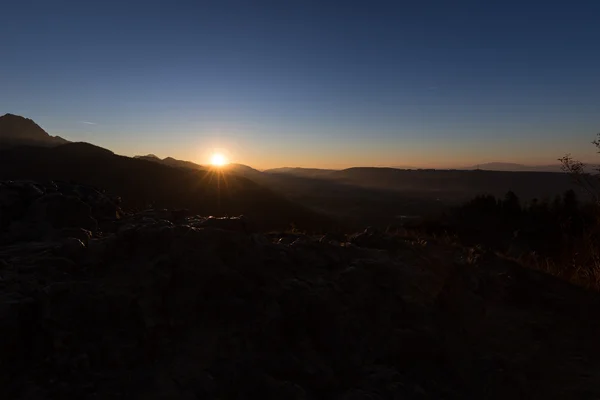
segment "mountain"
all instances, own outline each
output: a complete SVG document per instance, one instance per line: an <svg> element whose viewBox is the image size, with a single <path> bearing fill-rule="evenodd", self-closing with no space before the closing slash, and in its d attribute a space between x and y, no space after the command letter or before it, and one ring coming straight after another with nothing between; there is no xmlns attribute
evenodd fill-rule
<svg viewBox="0 0 600 400"><path fill-rule="evenodd" d="M498 162L492 162L488 163L482 164L476 166L472 166L464 169L473 170L500 171L523 172L562 172L561 166L557 164L558 165L544 165L532 166L514 163Z"/></svg>
<svg viewBox="0 0 600 400"><path fill-rule="evenodd" d="M299 229L314 230L333 225L332 220L291 201L248 179L226 171L208 171L185 168L174 168L160 163L117 155L106 149L86 143L70 143L58 147L26 146L0 150L0 180L27 179L31 180L76 182L102 188L122 197L124 209L138 210L150 207L161 208L184 208L195 214L222 216L243 214L263 229L285 229L293 222Z"/></svg>
<svg viewBox="0 0 600 400"><path fill-rule="evenodd" d="M195 170L207 170L211 168L208 166L204 166L188 161L179 160L172 157L168 157L161 159L152 153L144 156L134 156L134 158L158 163L172 167L192 169ZM234 174L248 178L252 180L256 179L261 180L265 176L262 172L246 165L234 163L231 163L219 168L220 171Z"/></svg>
<svg viewBox="0 0 600 400"><path fill-rule="evenodd" d="M173 167L180 168L185 168L199 170L205 170L206 168L198 164L188 161L178 160L171 157L167 157L162 159L153 154L149 154L145 156L136 156L133 158L159 163Z"/></svg>
<svg viewBox="0 0 600 400"><path fill-rule="evenodd" d="M163 160L153 154L147 154L149 155L141 156L134 156L134 158L147 160L148 161L161 161Z"/></svg>
<svg viewBox="0 0 600 400"><path fill-rule="evenodd" d="M331 216L357 228L368 225L384 227L401 216L414 216L436 214L442 212L447 208L460 204L478 195L487 194L502 197L510 190L516 193L523 202L528 202L534 199L552 199L570 189L574 189L583 197L587 196L573 182L569 175L562 173L524 171L520 172L475 170L402 169L379 167L358 167L341 170L325 170L305 168L279 168L266 170L261 172L245 166L235 166L231 172L245 176L265 187L269 188L296 203L305 205L317 212Z"/></svg>
<svg viewBox="0 0 600 400"><path fill-rule="evenodd" d="M5 148L26 145L42 146L47 147L52 147L68 143L68 141L58 136L50 136L48 133L32 120L24 117L8 113L0 117L0 148Z"/></svg>
<svg viewBox="0 0 600 400"><path fill-rule="evenodd" d="M241 176L248 178L257 182L264 182L264 179L268 177L262 172L249 166L242 164L234 163L230 163L225 166L221 167L221 170Z"/></svg>
<svg viewBox="0 0 600 400"><path fill-rule="evenodd" d="M400 169L409 170L413 170L424 169L421 167L416 167L408 165L393 165L395 166L391 166L391 168Z"/></svg>
<svg viewBox="0 0 600 400"><path fill-rule="evenodd" d="M195 170L209 170L210 166L204 166L188 161L179 160L172 157L168 157L161 159L152 153L144 156L134 156L134 158L153 162L178 168L185 168ZM265 174L262 172L246 165L235 163L231 163L219 168L220 171L227 173L231 173L240 176L248 178L257 182L263 183L265 180Z"/></svg>
<svg viewBox="0 0 600 400"><path fill-rule="evenodd" d="M518 172L474 170L402 170L391 168L357 167L333 172L330 177L338 182L361 187L381 189L402 192L407 194L416 194L422 198L433 196L450 201L464 201L469 198L485 193L501 197L509 190L515 192L524 200L528 201L534 198L552 198L556 195L570 189L577 189L569 175L563 173L522 171Z"/></svg>
<svg viewBox="0 0 600 400"><path fill-rule="evenodd" d="M147 207L150 203L162 207L184 207L198 213L220 215L234 215L239 213L257 216L268 226L282 226L291 222L308 227L331 223L331 218L356 227L368 225L385 225L399 216L427 215L485 193L501 197L510 189L526 202L534 198L551 199L574 186L569 176L565 174L527 171L518 172L475 170L413 170L377 167L360 167L337 170L306 168L278 168L260 171L246 165L233 163L217 169L169 157L162 159L153 154L131 158L118 156L108 150L86 143L72 143L47 149L50 136L32 121L21 117L4 116L5 126L19 126L18 132L31 132L22 136L33 140L26 142L29 146L0 154L0 179L60 179L92 184L105 188L122 197L129 206L137 208ZM519 164L489 163L486 168L518 168Z"/></svg>
<svg viewBox="0 0 600 400"><path fill-rule="evenodd" d="M324 169L311 168L289 167L283 167L279 168L269 169L264 171L265 173L274 174L287 174L296 176L300 177L315 178L319 178L326 177L336 170Z"/></svg>
<svg viewBox="0 0 600 400"><path fill-rule="evenodd" d="M203 170L206 168L200 165L189 161L179 160L175 159L171 157L167 157L162 160L162 162L166 165L167 165L178 168L185 168Z"/></svg>

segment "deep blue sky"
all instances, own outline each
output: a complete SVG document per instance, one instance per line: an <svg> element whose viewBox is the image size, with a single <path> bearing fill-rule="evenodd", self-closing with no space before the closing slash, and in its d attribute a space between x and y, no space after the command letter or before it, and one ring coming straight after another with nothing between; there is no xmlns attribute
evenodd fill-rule
<svg viewBox="0 0 600 400"><path fill-rule="evenodd" d="M512 161L532 164L551 163L568 151L587 159L595 155L590 142L600 130L600 1L337 1L152 1L88 1L14 0L0 6L0 114L11 112L32 118L53 135L95 143L127 155L152 153L203 162L216 148L226 152L232 160L262 168L278 166L344 167L354 165L462 166L491 161Z"/></svg>

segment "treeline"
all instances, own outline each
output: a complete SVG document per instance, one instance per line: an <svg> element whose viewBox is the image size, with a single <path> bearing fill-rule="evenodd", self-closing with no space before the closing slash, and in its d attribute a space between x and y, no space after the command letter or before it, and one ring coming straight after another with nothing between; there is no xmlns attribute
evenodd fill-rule
<svg viewBox="0 0 600 400"><path fill-rule="evenodd" d="M478 196L459 207L445 214L443 218L433 221L427 221L424 226L430 233L455 235L463 244L471 246L481 245L496 251L509 252L516 256L526 253L534 253L541 257L548 257L556 260L563 259L573 253L583 238L595 232L597 226L596 209L593 205L581 202L575 191L569 190L552 200L535 200L525 203L521 202L517 194L509 190L503 198L499 199L491 195Z"/></svg>

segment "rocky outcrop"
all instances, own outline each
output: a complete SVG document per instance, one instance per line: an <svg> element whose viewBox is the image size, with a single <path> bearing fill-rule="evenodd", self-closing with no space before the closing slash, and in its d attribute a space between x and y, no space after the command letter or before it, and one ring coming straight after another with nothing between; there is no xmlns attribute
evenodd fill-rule
<svg viewBox="0 0 600 400"><path fill-rule="evenodd" d="M117 398L172 399L287 398L291 399L496 398L598 398L600 373L597 314L600 309L597 297L549 276L524 269L493 254L369 230L356 235L313 236L296 233L260 233L246 217L224 218L194 216L183 210L149 210L133 214L123 213L115 197L93 188L62 183L2 182L0 186L1 243L0 259L0 393L11 399ZM15 236L15 226L21 226L20 236Z"/></svg>
<svg viewBox="0 0 600 400"><path fill-rule="evenodd" d="M93 187L71 184L63 182L55 182L41 183L29 181L5 181L0 183L0 243L7 243L31 240L43 240L56 234L60 235L69 230L81 229L97 233L113 229L114 222L119 220L124 214L119 205L120 201L119 197L109 195Z"/></svg>

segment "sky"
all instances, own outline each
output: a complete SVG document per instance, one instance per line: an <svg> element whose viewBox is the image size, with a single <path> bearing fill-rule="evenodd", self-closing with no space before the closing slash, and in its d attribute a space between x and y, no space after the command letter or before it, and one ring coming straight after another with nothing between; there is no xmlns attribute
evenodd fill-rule
<svg viewBox="0 0 600 400"><path fill-rule="evenodd" d="M230 160L261 168L292 166L335 168L374 166L461 167L496 161L551 165L566 152L588 161L599 157L590 143L600 130L600 1L433 1L221 0L217 1L93 0L85 1L21 0L2 3L0 15L0 114L11 113L32 118L50 134L103 146L123 155L154 154L205 163L215 151L224 153Z"/></svg>

